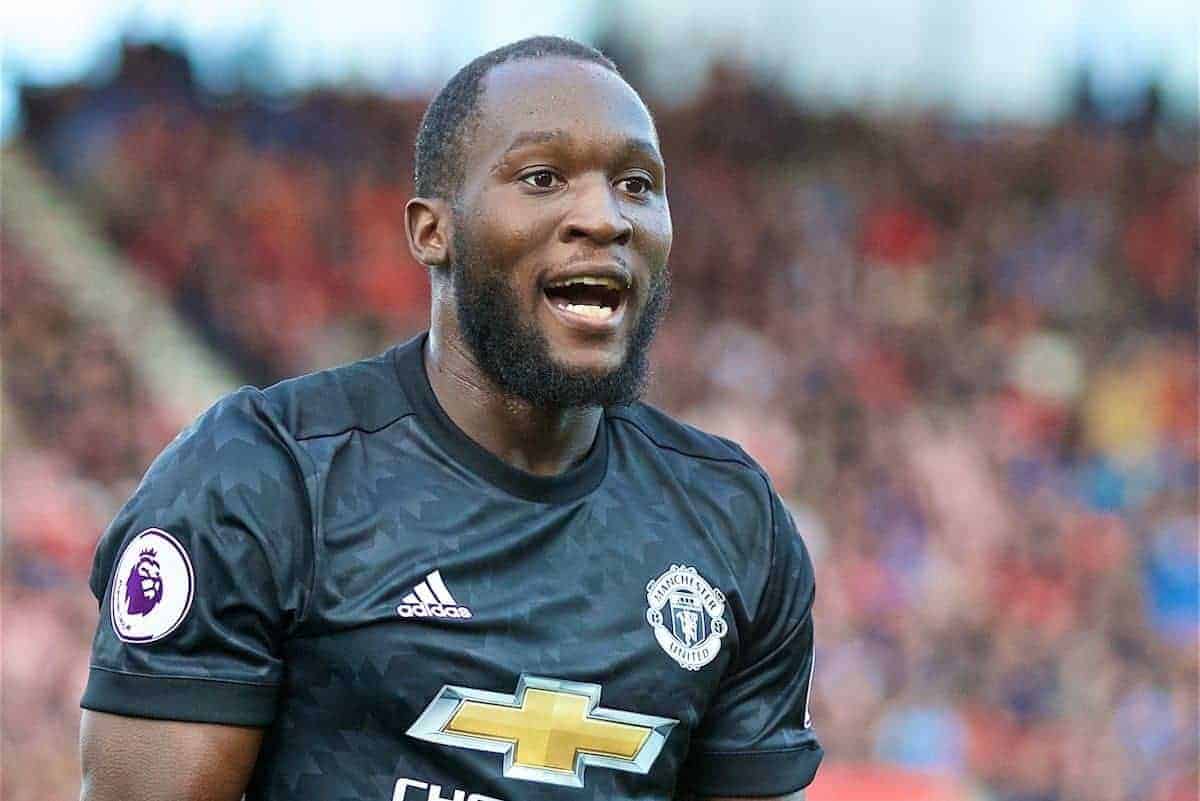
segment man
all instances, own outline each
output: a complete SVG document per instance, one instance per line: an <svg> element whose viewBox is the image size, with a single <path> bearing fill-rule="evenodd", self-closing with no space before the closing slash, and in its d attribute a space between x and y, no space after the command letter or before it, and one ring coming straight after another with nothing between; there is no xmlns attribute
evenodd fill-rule
<svg viewBox="0 0 1200 801"><path fill-rule="evenodd" d="M89 801L233 801L238 798L298 801L537 801L544 799L800 798L822 756L806 717L812 661L813 569L791 520L760 469L735 445L686 427L636 401L646 369L646 350L666 302L671 225L655 126L640 98L600 53L570 40L537 37L489 53L461 70L431 104L417 138L417 197L406 206L411 251L433 274L431 331L378 357L259 390L245 388L217 403L162 454L99 545L91 585L103 608L83 707L83 798Z"/></svg>

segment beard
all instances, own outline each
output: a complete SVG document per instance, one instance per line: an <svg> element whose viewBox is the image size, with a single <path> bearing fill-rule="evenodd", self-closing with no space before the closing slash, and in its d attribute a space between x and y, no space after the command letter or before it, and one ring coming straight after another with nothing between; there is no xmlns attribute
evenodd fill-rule
<svg viewBox="0 0 1200 801"><path fill-rule="evenodd" d="M458 257L450 267L460 331L482 370L507 394L520 398L537 408L558 409L629 404L642 397L649 373L648 351L658 325L670 302L670 277L665 267L652 278L647 299L631 333L622 362L610 371L575 370L553 359L547 338L532 319L522 319L520 298L506 277L490 268L457 231L453 240Z"/></svg>

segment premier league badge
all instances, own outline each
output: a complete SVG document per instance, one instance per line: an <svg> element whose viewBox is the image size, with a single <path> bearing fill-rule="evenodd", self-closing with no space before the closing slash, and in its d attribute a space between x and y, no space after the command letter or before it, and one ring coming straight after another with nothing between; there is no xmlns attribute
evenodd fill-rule
<svg viewBox="0 0 1200 801"><path fill-rule="evenodd" d="M166 531L153 528L141 532L127 544L114 572L110 603L112 625L117 636L125 642L143 644L158 640L174 631L187 615L193 600L194 576L190 559L178 540Z"/></svg>
<svg viewBox="0 0 1200 801"><path fill-rule="evenodd" d="M724 619L725 598L721 591L712 587L692 566L672 565L670 569L647 585L648 608L646 617L661 648L682 667L689 670L698 670L712 661L719 652L722 639L729 629Z"/></svg>

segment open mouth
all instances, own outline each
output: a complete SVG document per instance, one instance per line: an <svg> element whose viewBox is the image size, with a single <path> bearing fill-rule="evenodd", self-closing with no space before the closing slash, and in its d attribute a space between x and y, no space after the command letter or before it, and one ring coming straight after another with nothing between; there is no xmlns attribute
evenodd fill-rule
<svg viewBox="0 0 1200 801"><path fill-rule="evenodd" d="M551 306L560 312L598 322L607 322L612 320L622 306L627 289L624 283L617 278L605 276L575 276L552 283L543 290Z"/></svg>

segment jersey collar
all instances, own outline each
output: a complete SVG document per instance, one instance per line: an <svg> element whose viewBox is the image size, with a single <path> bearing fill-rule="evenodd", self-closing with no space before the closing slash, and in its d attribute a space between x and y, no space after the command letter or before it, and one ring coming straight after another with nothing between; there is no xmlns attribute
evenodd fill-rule
<svg viewBox="0 0 1200 801"><path fill-rule="evenodd" d="M602 481L607 470L609 443L609 427L606 415L602 416L594 443L588 453L579 464L556 476L542 476L529 473L510 465L474 441L451 420L438 401L429 382L423 361L428 331L394 348L395 362L403 388L423 426L432 438L456 461L490 483L515 496L534 502L561 504L576 500L592 492Z"/></svg>

